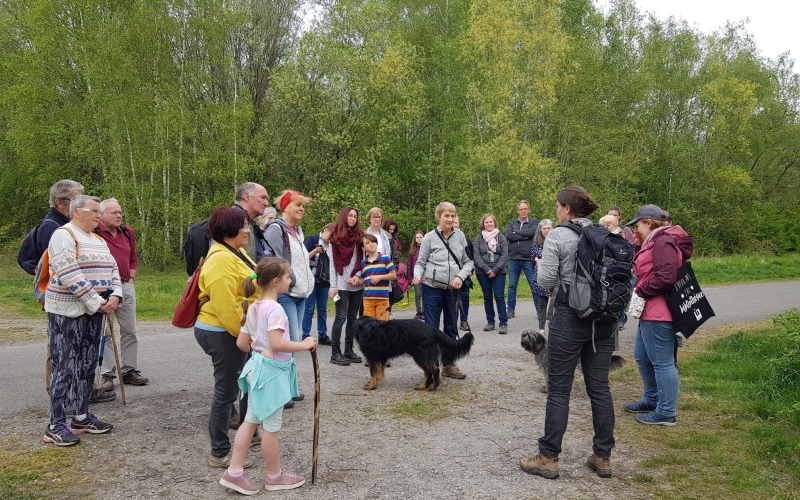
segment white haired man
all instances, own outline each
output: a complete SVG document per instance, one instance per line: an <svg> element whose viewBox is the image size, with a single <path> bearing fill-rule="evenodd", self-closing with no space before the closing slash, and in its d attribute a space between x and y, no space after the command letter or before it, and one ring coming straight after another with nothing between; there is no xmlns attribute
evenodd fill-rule
<svg viewBox="0 0 800 500"><path fill-rule="evenodd" d="M136 250L135 234L132 228L123 224L123 211L118 201L113 197L100 202L101 219L95 232L104 239L117 264L122 285L123 301L115 311L115 315L120 327L120 342L119 346L121 361L120 374L122 383L140 386L148 383L149 379L140 373L137 362L138 344L136 333L136 304L135 285L138 269L138 254ZM105 391L113 391L116 368L112 342L108 341L104 344L106 350L101 368L102 380L100 388ZM104 334L108 337L110 330L107 328Z"/></svg>

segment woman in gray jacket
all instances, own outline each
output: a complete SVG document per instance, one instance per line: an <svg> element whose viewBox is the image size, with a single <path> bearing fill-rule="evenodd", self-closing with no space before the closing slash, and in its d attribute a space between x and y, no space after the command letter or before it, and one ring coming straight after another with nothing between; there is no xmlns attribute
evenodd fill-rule
<svg viewBox="0 0 800 500"><path fill-rule="evenodd" d="M495 327L495 315L493 297L497 305L497 311L499 318L499 334L507 334L507 315L505 299L506 269L506 264L508 260L508 243L503 234L499 232L497 220L493 214L487 214L482 217L479 228L480 232L475 238L473 253L476 276L483 292L485 310L487 321L484 331L492 331Z"/></svg>
<svg viewBox="0 0 800 500"><path fill-rule="evenodd" d="M599 207L583 187L572 186L557 193L556 212L560 225L551 231L545 240L537 283L544 289L553 290L555 297L555 311L550 323L548 342L547 402L543 437L539 437L539 453L534 457L521 460L521 467L525 472L551 479L559 477L558 459L568 420L570 395L577 365L581 363L587 394L590 398L594 431L593 450L586 465L601 477L611 477L610 455L614 444L614 409L608 380L614 346L614 332L617 324L587 321L578 317L577 313L568 305L568 284L572 282L579 239L578 233L566 226L572 224L584 227L593 224L587 217Z"/></svg>
<svg viewBox="0 0 800 500"><path fill-rule="evenodd" d="M419 256L414 269L414 284L422 283L425 323L439 329L441 315L444 319L444 333L454 339L458 339L457 326L458 315L456 309L459 300L459 290L474 268L473 262L466 253L467 239L463 232L453 230L456 214L455 206L448 202L440 202L434 211L439 226L424 236L419 252ZM442 376L462 379L467 376L454 364L453 359L443 359Z"/></svg>

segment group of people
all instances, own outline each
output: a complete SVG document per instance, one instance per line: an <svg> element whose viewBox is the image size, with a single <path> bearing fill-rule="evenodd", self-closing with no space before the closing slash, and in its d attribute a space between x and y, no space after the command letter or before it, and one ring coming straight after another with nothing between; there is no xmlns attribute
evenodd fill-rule
<svg viewBox="0 0 800 500"><path fill-rule="evenodd" d="M41 223L32 230L24 240L17 260L24 270L46 283L43 308L47 313L48 341L46 363L46 389L50 397L50 416L43 440L61 446L80 444L80 433L100 434L109 432L114 426L89 413L89 404L106 402L115 399L114 382L118 375L122 384L146 385L150 380L139 372L137 361L138 341L136 334L136 302L135 285L138 269L138 256L134 230L122 223L123 210L115 198L104 199L84 194L84 187L76 181L63 178L50 188L49 200L50 210ZM101 353L101 340L110 330L109 323L116 318L119 323L121 365L117 373L112 342L105 342ZM98 362L102 354L101 383L95 383ZM67 424L66 408L71 407L73 416Z"/></svg>
<svg viewBox="0 0 800 500"><path fill-rule="evenodd" d="M215 208L201 235L190 233L186 241L201 242L205 259L199 271L200 308L194 328L195 339L213 363L214 386L208 426L211 448L208 465L226 469L220 484L245 494L256 491L243 472L248 447L260 445L268 468L267 490L299 487L305 480L280 468L277 437L284 410L305 398L298 390L293 352L331 345L331 363L341 366L363 362L354 350L353 322L360 314L388 320L391 307L389 296L401 276L398 225L377 207L366 213L367 229L361 227L358 209L348 206L318 233L306 238L300 225L310 199L297 190L285 190L274 200L278 210L269 206L270 197L263 186L248 182L236 189L234 205ZM541 332L545 330L545 309L550 300L555 308L549 326L548 396L544 430L536 457L520 461L524 471L548 478L558 478L558 458L568 419L569 399L576 366L580 363L591 403L595 435L587 465L603 477L611 476L610 454L614 444L614 413L608 378L618 325L582 320L567 303L568 290L556 283L571 283L579 235L565 224L590 225L589 216L599 207L584 188L575 186L560 191L556 198L557 227L550 219L532 220L528 201L518 202L517 215L502 234L496 216L484 214L472 242L460 229L455 205L443 201L435 207L436 227L427 233L416 231L410 243L406 274L415 290L417 318L457 339L459 326L465 325L473 273L482 289L487 322L483 330L508 333L508 320L515 317L519 276L524 273L532 290ZM63 446L79 443L78 433L106 433L113 427L87 411L92 393L113 391L114 365L104 362L100 387L93 387L100 343L108 316L116 312L121 328L121 382L142 385L149 381L137 370L135 324L135 282L138 261L133 230L123 224L119 202L84 195L81 184L64 179L51 188L50 211L32 240L49 253L51 278L45 298L52 372L49 376L50 418L44 440ZM672 222L670 213L646 204L626 226L616 206L599 222L635 245L636 293L646 300L633 351L644 385L642 400L624 405L641 423L674 426L679 380L671 355L676 337L664 296L674 283L680 264L691 256L692 238ZM454 363L443 366L441 375L459 379L467 376ZM327 299L335 303L335 320L327 335ZM311 323L317 309L317 338L311 337ZM230 428L239 428L233 445L227 435ZM73 419L66 424L66 406L72 407ZM508 276L508 300L503 296ZM340 339L345 328L344 350Z"/></svg>

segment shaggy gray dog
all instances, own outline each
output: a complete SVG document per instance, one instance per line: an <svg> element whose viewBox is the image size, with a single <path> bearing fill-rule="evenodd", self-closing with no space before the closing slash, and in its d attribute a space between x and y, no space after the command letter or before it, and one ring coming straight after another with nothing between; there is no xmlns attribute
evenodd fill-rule
<svg viewBox="0 0 800 500"><path fill-rule="evenodd" d="M548 373L548 353L547 338L542 334L534 330L524 330L521 335L521 346L527 351L533 354L535 362L543 372L545 377L545 384L540 392L547 393ZM626 364L626 360L621 356L612 354L611 371L620 368ZM577 368L580 369L580 360Z"/></svg>

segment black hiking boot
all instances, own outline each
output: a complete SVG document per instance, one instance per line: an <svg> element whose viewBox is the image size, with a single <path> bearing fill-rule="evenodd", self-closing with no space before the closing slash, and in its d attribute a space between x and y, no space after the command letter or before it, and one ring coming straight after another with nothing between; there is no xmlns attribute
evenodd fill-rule
<svg viewBox="0 0 800 500"><path fill-rule="evenodd" d="M363 361L361 357L356 354L353 350L353 345L352 341L350 342L346 342L346 347L344 357L348 359L352 363L360 363Z"/></svg>
<svg viewBox="0 0 800 500"><path fill-rule="evenodd" d="M342 355L340 346L338 344L334 344L331 349L332 353L330 361L331 363L342 366L346 366L350 364L350 360Z"/></svg>

